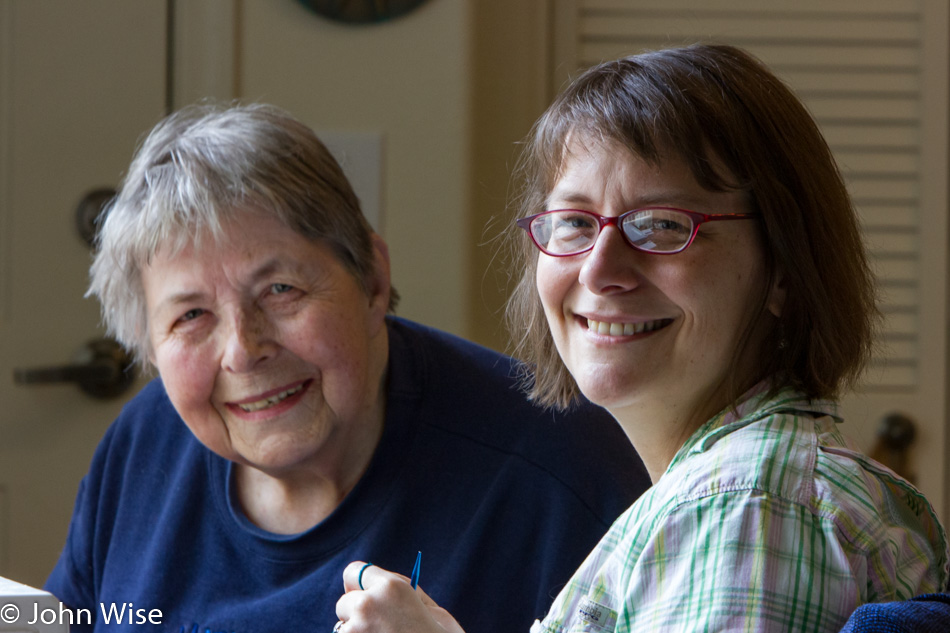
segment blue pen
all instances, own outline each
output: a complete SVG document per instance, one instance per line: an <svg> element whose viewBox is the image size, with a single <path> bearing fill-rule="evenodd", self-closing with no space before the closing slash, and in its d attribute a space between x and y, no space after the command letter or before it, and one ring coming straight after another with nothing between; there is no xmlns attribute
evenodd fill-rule
<svg viewBox="0 0 950 633"><path fill-rule="evenodd" d="M410 585L415 590L418 584L420 574L421 566L421 550L417 554L417 555L413 569L411 575Z"/></svg>

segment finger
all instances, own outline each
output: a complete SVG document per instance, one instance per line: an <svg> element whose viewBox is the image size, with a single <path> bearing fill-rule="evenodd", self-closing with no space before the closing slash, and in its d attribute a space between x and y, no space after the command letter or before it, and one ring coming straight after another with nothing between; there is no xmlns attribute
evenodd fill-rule
<svg viewBox="0 0 950 633"><path fill-rule="evenodd" d="M407 633L465 633L450 614L440 607L424 605L419 599L423 597L421 593L412 591L408 582L399 580L401 598L383 588L377 595L369 591L352 591L343 595L336 604L337 617L344 623L338 633ZM426 595L425 600L432 602Z"/></svg>
<svg viewBox="0 0 950 633"><path fill-rule="evenodd" d="M418 633L425 631L444 633L444 627L440 624L444 617L436 618L431 611L441 611L429 597L422 591L413 590L408 578L400 574L393 573L377 567L367 567L360 560L344 568L344 584L348 591L336 603L336 614L340 620L346 622L341 633L370 631L380 633L412 631ZM358 577L362 569L364 590L358 590Z"/></svg>
<svg viewBox="0 0 950 633"><path fill-rule="evenodd" d="M404 575L389 571L374 565L368 565L362 561L355 561L346 566L343 572L343 579L345 592L357 590L368 590L372 586L388 580L397 579L406 583L410 583L410 579ZM360 580L362 580L362 589L360 586Z"/></svg>
<svg viewBox="0 0 950 633"><path fill-rule="evenodd" d="M336 604L335 611L339 620L345 622L352 620L355 614L359 609L358 605L360 598L358 592L349 592L342 595Z"/></svg>

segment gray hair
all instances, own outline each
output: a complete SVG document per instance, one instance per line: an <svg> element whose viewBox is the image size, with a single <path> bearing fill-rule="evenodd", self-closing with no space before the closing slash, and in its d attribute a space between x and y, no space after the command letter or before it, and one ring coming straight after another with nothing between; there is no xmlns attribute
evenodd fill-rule
<svg viewBox="0 0 950 633"><path fill-rule="evenodd" d="M271 214L298 234L326 244L365 289L374 269L372 229L361 212L358 200L339 165L312 130L280 108L262 104L226 106L203 104L184 108L158 123L138 149L115 199L108 207L97 237L97 249L90 273L91 282L88 294L99 298L107 331L144 362L148 355L148 323L141 272L160 248L173 254L205 238L220 239L230 217L246 211ZM389 309L394 310L399 297L393 289Z"/></svg>

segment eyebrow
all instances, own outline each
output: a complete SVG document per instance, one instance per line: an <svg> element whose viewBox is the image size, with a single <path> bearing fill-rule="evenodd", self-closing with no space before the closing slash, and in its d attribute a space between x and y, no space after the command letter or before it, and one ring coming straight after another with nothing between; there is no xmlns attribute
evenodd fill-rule
<svg viewBox="0 0 950 633"><path fill-rule="evenodd" d="M592 204L592 200L590 197L580 193L573 193L569 192L564 195L555 195L556 191L552 191L545 199L545 206L551 206L551 200L556 199L571 204L581 203L582 204Z"/></svg>
<svg viewBox="0 0 950 633"><path fill-rule="evenodd" d="M682 192L660 191L637 197L637 202L633 205L627 205L631 209L643 208L662 204L690 208L695 205L709 204L703 197ZM569 204L582 204L589 205L593 204L592 198L580 192L569 191L563 194L552 191L545 200L545 207L551 208L552 199Z"/></svg>
<svg viewBox="0 0 950 633"><path fill-rule="evenodd" d="M275 257L265 262L254 270L251 274L249 279L253 283L271 275L280 268L286 268L285 262Z"/></svg>
<svg viewBox="0 0 950 633"><path fill-rule="evenodd" d="M204 295L204 293L198 292L184 292L173 294L162 299L152 310L148 310L147 314L149 323L151 323L153 317L159 318L166 313L176 311L179 306L199 301ZM152 329L150 324L149 329Z"/></svg>
<svg viewBox="0 0 950 633"><path fill-rule="evenodd" d="M186 291L172 294L162 299L156 307L156 312L160 312L169 308L184 304L195 302L205 297L205 293L200 291ZM285 262L276 257L268 260L253 270L248 278L251 284L256 283L272 274L276 271L285 266Z"/></svg>
<svg viewBox="0 0 950 633"><path fill-rule="evenodd" d="M156 306L156 310L159 311L167 307L192 302L197 300L204 296L204 293L198 292L185 292L173 294L165 298Z"/></svg>

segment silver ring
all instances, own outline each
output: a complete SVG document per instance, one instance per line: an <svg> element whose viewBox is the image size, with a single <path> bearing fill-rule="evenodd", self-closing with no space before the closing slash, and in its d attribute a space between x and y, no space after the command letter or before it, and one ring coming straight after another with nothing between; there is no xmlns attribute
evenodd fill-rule
<svg viewBox="0 0 950 633"><path fill-rule="evenodd" d="M334 625L333 629L333 633L339 633L341 630L345 622L341 620Z"/></svg>
<svg viewBox="0 0 950 633"><path fill-rule="evenodd" d="M362 580L363 572L369 567L374 565L371 563L365 563L361 569L359 573L358 580L358 585L361 590L365 590L362 584Z"/></svg>

